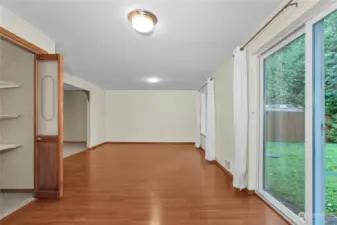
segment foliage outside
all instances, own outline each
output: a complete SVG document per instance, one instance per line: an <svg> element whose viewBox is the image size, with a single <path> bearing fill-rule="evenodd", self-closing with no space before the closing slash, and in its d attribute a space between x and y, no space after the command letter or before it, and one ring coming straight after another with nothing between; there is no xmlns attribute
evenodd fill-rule
<svg viewBox="0 0 337 225"><path fill-rule="evenodd" d="M268 57L265 61L265 102L266 106L275 105L286 105L296 108L305 109L305 37L303 35L282 49ZM265 149L265 154L279 154L280 158L265 157L265 187L273 196L281 201L295 212L300 212L304 210L305 190L305 149L303 143L275 142L266 144ZM337 172L337 145L331 143L337 143L337 11L324 20L324 65L326 132L326 146L325 150L326 158L326 213L337 215L337 176L332 175ZM268 128L265 132L271 132ZM275 127L271 129L282 129Z"/></svg>

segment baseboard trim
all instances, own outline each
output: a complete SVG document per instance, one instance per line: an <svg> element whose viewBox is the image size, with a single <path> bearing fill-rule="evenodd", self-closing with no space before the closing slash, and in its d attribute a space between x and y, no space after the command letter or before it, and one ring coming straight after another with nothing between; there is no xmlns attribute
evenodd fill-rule
<svg viewBox="0 0 337 225"><path fill-rule="evenodd" d="M34 189L0 189L0 192L3 193L34 193Z"/></svg>
<svg viewBox="0 0 337 225"><path fill-rule="evenodd" d="M231 172L230 172L217 161L215 159L214 164L216 165L228 176L231 182L232 184L233 182L233 176Z"/></svg>
<svg viewBox="0 0 337 225"><path fill-rule="evenodd" d="M75 143L73 144L77 143L79 144L82 143L86 143L86 141L64 141L64 143Z"/></svg>
<svg viewBox="0 0 337 225"><path fill-rule="evenodd" d="M289 225L292 225L292 223L288 220L279 212L267 202L258 194L254 191L254 195L259 199L265 204L274 212Z"/></svg>
<svg viewBox="0 0 337 225"><path fill-rule="evenodd" d="M255 190L249 190L246 188L242 190L249 195L254 195L262 201L272 210L283 220L288 224L291 225L293 224L289 221L279 212L268 203L260 196L257 194ZM233 182L233 175L224 167L217 161L215 160L216 161L211 161L212 164L214 164L220 168L229 178L231 182L231 186Z"/></svg>
<svg viewBox="0 0 337 225"><path fill-rule="evenodd" d="M215 164L228 176L231 182L232 184L233 182L233 176L231 172L230 172L217 161L215 159L214 164ZM255 191L254 190L250 190L246 188L242 190L247 193L249 195L254 195L255 193Z"/></svg>
<svg viewBox="0 0 337 225"><path fill-rule="evenodd" d="M10 219L15 215L21 211L22 211L26 208L36 203L36 201L38 200L34 199L32 201L25 205L19 208L13 212L8 215L3 217L3 218L0 219L0 224L4 223L5 221Z"/></svg>
<svg viewBox="0 0 337 225"><path fill-rule="evenodd" d="M65 160L78 155L84 152L93 150L98 147L106 143L102 143L85 149L84 150L68 156L63 159Z"/></svg>
<svg viewBox="0 0 337 225"><path fill-rule="evenodd" d="M107 142L103 142L103 143L98 144L94 146L87 148L85 151L93 150L105 144L107 144Z"/></svg>
<svg viewBox="0 0 337 225"><path fill-rule="evenodd" d="M194 142L112 142L108 141L110 142L105 142L105 144L160 144L177 145L189 145L193 144L194 146Z"/></svg>
<svg viewBox="0 0 337 225"><path fill-rule="evenodd" d="M255 193L256 195L255 190L250 190L246 188L242 191L244 191L249 195L255 195Z"/></svg>

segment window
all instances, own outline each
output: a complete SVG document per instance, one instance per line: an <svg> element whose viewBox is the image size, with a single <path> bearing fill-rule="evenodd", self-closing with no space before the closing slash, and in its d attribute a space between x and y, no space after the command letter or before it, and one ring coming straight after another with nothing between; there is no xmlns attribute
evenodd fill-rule
<svg viewBox="0 0 337 225"><path fill-rule="evenodd" d="M207 105L206 100L206 93L201 93L201 115L200 113L201 117L201 134L206 135L206 103Z"/></svg>

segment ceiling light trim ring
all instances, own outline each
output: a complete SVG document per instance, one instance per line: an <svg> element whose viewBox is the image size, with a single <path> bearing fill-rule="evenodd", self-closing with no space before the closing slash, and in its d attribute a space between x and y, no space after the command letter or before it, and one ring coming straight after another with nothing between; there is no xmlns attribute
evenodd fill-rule
<svg viewBox="0 0 337 225"><path fill-rule="evenodd" d="M139 15L146 17L153 21L153 25L155 26L157 24L158 20L156 16L151 12L146 10L137 9L132 11L128 14L128 18L131 23L133 19L133 18Z"/></svg>

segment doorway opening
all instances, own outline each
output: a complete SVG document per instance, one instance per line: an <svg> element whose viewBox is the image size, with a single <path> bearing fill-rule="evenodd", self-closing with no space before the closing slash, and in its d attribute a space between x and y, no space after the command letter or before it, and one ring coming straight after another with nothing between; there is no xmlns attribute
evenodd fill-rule
<svg viewBox="0 0 337 225"><path fill-rule="evenodd" d="M88 136L89 138L88 128L89 116L90 92L86 90L82 89L66 83L64 83L64 140L63 154L64 158L68 157L77 153L84 151L88 146Z"/></svg>

